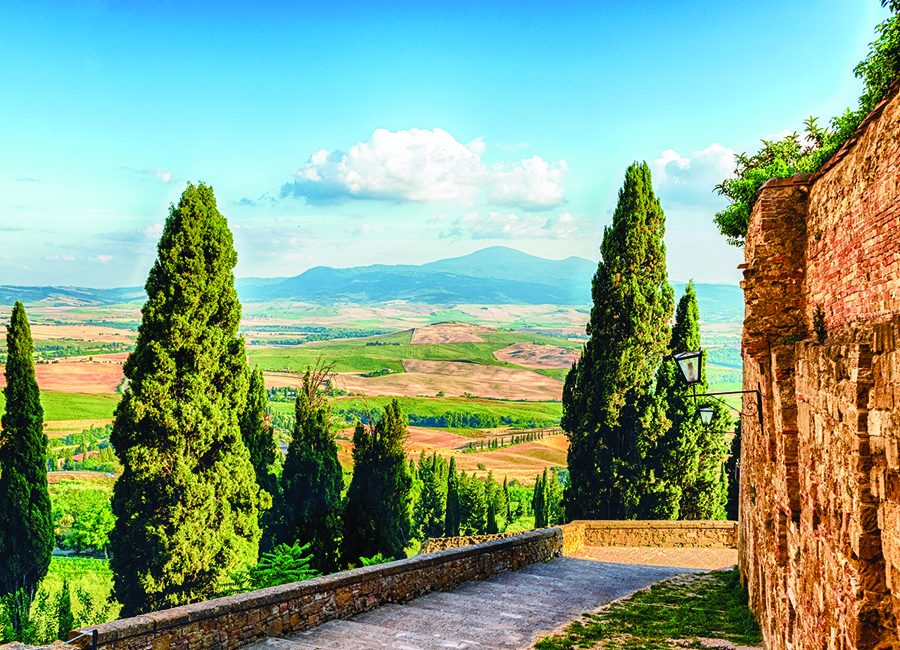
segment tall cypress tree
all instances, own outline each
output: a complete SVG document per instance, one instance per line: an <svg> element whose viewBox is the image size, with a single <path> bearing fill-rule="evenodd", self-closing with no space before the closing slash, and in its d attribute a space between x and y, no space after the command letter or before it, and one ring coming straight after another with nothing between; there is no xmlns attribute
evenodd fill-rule
<svg viewBox="0 0 900 650"><path fill-rule="evenodd" d="M276 513L279 529L276 542L291 545L298 541L302 544L309 543L312 556L311 566L325 574L337 571L339 567L341 493L343 489L343 472L338 460L338 447L330 427L330 409L324 401L318 399L318 386L311 378L311 373L307 371L295 402L295 424L282 475L280 496L277 503Z"/></svg>
<svg viewBox="0 0 900 650"><path fill-rule="evenodd" d="M699 454L698 444L701 428L696 401L691 398L692 390L684 382L677 364L671 357L666 357L658 370L656 389L657 407L664 413L657 435L649 442L644 465L645 473L645 485L641 505L642 516L647 519L680 519L683 490L696 479ZM693 283L689 282L677 306L669 349L672 354L700 349L699 310ZM706 385L702 381L694 390L706 393Z"/></svg>
<svg viewBox="0 0 900 650"><path fill-rule="evenodd" d="M412 480L406 460L404 445L408 436L406 424L400 409L399 403L396 399L387 405L380 421L371 430L359 423L354 433L354 471L348 491L344 518L343 557L345 562L354 564L364 557L368 558L380 553L385 557L400 558L410 540L412 524L412 507L411 498Z"/></svg>
<svg viewBox="0 0 900 650"><path fill-rule="evenodd" d="M646 163L634 163L627 170L611 226L606 228L601 246L601 259L592 284L593 307L586 331L589 337L579 361L573 365L564 383L562 427L569 438L568 463L570 478L565 494L566 510L568 519L620 519L634 517L638 512L642 454L645 448L644 429L652 378L668 343L668 323L673 311L673 292L667 281L664 242L665 218L659 202L652 192L650 170Z"/></svg>
<svg viewBox="0 0 900 650"><path fill-rule="evenodd" d="M124 469L115 485L112 506L118 521L110 535L115 597L123 604L123 617L211 597L220 579L237 566L256 560L260 533L257 520L261 500L250 457L239 430L238 414L245 404L248 376L243 339L237 335L241 312L234 285L233 269L237 260L226 219L218 212L212 187L188 184L177 206L172 205L158 247L158 255L145 286L147 296L135 348L123 368L129 384L117 408L110 440Z"/></svg>
<svg viewBox="0 0 900 650"><path fill-rule="evenodd" d="M262 370L256 367L250 376L246 405L240 416L240 429L243 441L248 450L258 485L274 499L277 493L277 480L273 468L277 451L274 435L274 429L267 419L268 396L266 391Z"/></svg>
<svg viewBox="0 0 900 650"><path fill-rule="evenodd" d="M424 456L424 450L419 463L419 472L422 483L422 490L415 507L415 519L418 535L422 538L429 538L440 537L444 531L445 514L447 497L446 492L446 482L444 478L444 461L435 452L431 458Z"/></svg>
<svg viewBox="0 0 900 650"><path fill-rule="evenodd" d="M455 457L451 457L447 479L447 495L444 534L445 537L455 537L459 535L460 527L460 493L459 478L457 474Z"/></svg>
<svg viewBox="0 0 900 650"><path fill-rule="evenodd" d="M13 626L20 636L39 583L47 572L54 543L45 454L47 439L43 431L43 411L34 369L32 337L23 304L17 301L13 309L7 331L7 360L5 368L6 385L4 392L6 402L0 434L0 596L12 595L15 605L10 612Z"/></svg>

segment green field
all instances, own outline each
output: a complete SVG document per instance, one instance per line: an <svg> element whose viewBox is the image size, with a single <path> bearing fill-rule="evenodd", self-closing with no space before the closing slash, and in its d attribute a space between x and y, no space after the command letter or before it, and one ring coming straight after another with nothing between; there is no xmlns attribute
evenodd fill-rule
<svg viewBox="0 0 900 650"><path fill-rule="evenodd" d="M65 420L100 419L108 419L113 417L114 410L122 395L111 394L66 393L47 391L41 391L41 401L44 411L44 421ZM5 397L0 390L0 409L5 409Z"/></svg>
<svg viewBox="0 0 900 650"><path fill-rule="evenodd" d="M411 330L350 341L346 340L312 343L286 348L249 349L250 363L270 371L287 369L291 372L303 372L309 366L313 366L320 355L326 360L336 362L334 370L340 372L365 373L387 368L394 372L403 372L402 359L445 361L465 361L490 366L521 367L497 360L492 353L515 343L526 342L579 350L582 344L564 338L499 330L480 334L484 342L432 344L411 344ZM541 373L556 378L564 377L565 369L558 371L554 369ZM366 345L377 342L382 345Z"/></svg>

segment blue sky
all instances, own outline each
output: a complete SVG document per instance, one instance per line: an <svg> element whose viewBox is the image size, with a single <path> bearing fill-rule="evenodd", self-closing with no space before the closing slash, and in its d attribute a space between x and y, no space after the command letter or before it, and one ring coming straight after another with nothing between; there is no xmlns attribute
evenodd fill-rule
<svg viewBox="0 0 900 650"><path fill-rule="evenodd" d="M856 104L861 84L851 74L887 13L876 0L723 2L666 1L382 3L228 2L7 2L0 26L0 284L130 286L144 283L168 207L192 180L210 183L235 235L239 276L293 276L317 264L341 267L375 263L422 263L500 244L552 259L576 255L596 260L604 226L609 224L625 168L634 160L647 160L667 216L668 265L671 279L737 283L742 254L717 234L711 216L725 204L711 189L733 170L732 152L755 151L761 138L800 128L808 115L829 118Z"/></svg>

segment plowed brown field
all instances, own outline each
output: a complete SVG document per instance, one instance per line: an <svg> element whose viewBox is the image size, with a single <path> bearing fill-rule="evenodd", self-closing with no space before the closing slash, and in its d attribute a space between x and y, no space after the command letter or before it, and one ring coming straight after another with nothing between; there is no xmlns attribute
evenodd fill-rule
<svg viewBox="0 0 900 650"><path fill-rule="evenodd" d="M494 357L501 361L531 368L569 368L580 355L575 351L551 345L536 345L532 343L517 343L494 352Z"/></svg>
<svg viewBox="0 0 900 650"><path fill-rule="evenodd" d="M561 399L563 383L557 380L528 370L470 363L422 360L402 360L406 372L370 378L366 378L350 373L339 374L336 379L337 386L345 390L370 395L406 396L433 395L440 391L449 396L461 396L467 392L478 397L545 401Z"/></svg>

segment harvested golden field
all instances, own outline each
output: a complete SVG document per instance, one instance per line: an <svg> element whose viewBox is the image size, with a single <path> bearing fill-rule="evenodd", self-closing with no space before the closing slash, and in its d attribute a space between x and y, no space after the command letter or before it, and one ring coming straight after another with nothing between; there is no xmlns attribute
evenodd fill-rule
<svg viewBox="0 0 900 650"><path fill-rule="evenodd" d="M31 328L32 338L36 341L59 340L69 339L77 341L82 341L106 343L120 343L131 344L136 335L133 331L100 326L86 325L55 325L33 324Z"/></svg>
<svg viewBox="0 0 900 650"><path fill-rule="evenodd" d="M484 339L478 333L491 331L491 328L470 325L463 323L442 323L421 327L416 327L413 331L411 344L436 344L482 342Z"/></svg>
<svg viewBox="0 0 900 650"><path fill-rule="evenodd" d="M39 387L43 391L102 394L116 393L116 389L122 381L123 377L121 362L111 363L91 362L85 361L79 362L63 362L51 364L35 364L35 372ZM0 374L0 387L5 386L5 378Z"/></svg>
<svg viewBox="0 0 900 650"><path fill-rule="evenodd" d="M494 352L494 356L500 361L530 368L569 368L576 359L580 356L578 352L557 346L543 345L536 345L532 343L515 343Z"/></svg>
<svg viewBox="0 0 900 650"><path fill-rule="evenodd" d="M563 383L555 379L527 370L462 362L402 359L406 372L368 378L352 373L342 373L336 376L336 386L345 390L373 396L377 395L400 396L434 395L441 391L450 396L461 396L467 393L480 397L499 399L550 401L561 399Z"/></svg>

